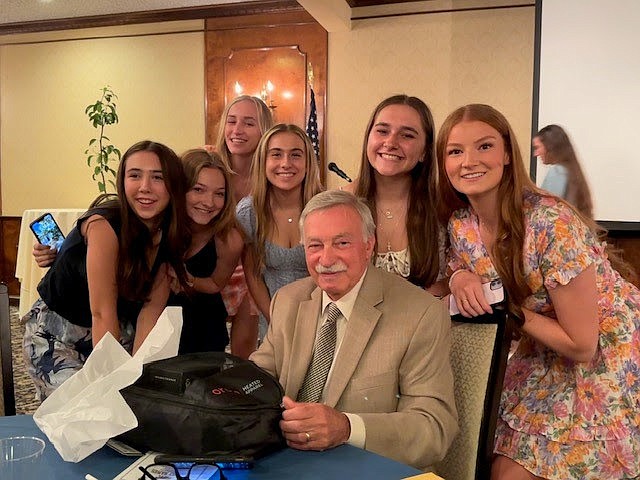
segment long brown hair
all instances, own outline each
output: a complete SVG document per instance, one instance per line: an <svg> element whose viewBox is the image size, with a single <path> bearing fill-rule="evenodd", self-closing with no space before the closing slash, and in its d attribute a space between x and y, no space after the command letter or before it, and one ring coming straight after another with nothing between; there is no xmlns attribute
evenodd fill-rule
<svg viewBox="0 0 640 480"><path fill-rule="evenodd" d="M373 169L367 155L368 138L377 117L381 110L390 105L406 105L414 109L420 117L426 140L423 156L410 173L411 179L411 188L407 213L406 226L411 266L409 280L421 286L431 286L437 279L440 267L439 254L439 228L436 205L436 191L437 179L434 149L434 121L429 107L419 98L405 95L394 95L380 102L371 115L364 136L358 180L355 192L357 196L365 198L375 219L376 209L375 197L377 188Z"/></svg>
<svg viewBox="0 0 640 480"><path fill-rule="evenodd" d="M589 187L585 176L582 170L571 141L564 129L558 125L552 124L544 127L537 132L536 136L544 146L546 152L545 157L547 163L563 165L567 170L568 176L567 189L565 195L565 199L572 204L587 217L593 218L593 205Z"/></svg>
<svg viewBox="0 0 640 480"><path fill-rule="evenodd" d="M167 261L173 268L182 284L187 285L186 274L184 267L183 257L190 240L186 223L185 192L185 180L182 164L173 150L162 144L147 140L132 145L124 154L118 170L116 182L120 210L121 228L119 239L118 284L120 295L128 299L139 300L145 298L149 293L153 278L152 266L148 265L146 251L152 244L152 234L127 202L124 184L127 161L135 152L147 151L156 154L160 162L165 186L169 196L169 203L165 210L161 223L162 237L158 255L164 255Z"/></svg>
<svg viewBox="0 0 640 480"><path fill-rule="evenodd" d="M545 196L552 196L572 209L578 218L586 224L596 236L601 238L602 230L591 218L587 217L570 204L536 187L526 172L514 132L505 117L491 106L480 104L471 104L459 108L450 114L444 122L439 132L436 147L438 161L440 197L439 208L441 219L446 222L455 210L470 206L467 196L455 190L446 173L445 166L447 142L453 127L464 121L480 121L494 128L502 137L505 151L510 161L504 167L502 179L498 189L499 220L497 234L492 253L492 260L509 296L510 309L522 319L522 306L527 296L531 294L524 272L523 251L525 236L524 193L528 191ZM627 264L623 262L613 249L607 248L608 257L614 268L624 275L633 272Z"/></svg>
<svg viewBox="0 0 640 480"><path fill-rule="evenodd" d="M261 138L254 155L251 168L251 175L252 187L251 192L256 220L256 236L254 247L257 259L256 268L259 272L264 264L265 250L265 244L276 225L273 216L270 199L273 186L267 179L266 170L266 163L270 140L276 135L282 133L293 133L302 140L305 146L305 176L302 183L300 203L301 210L313 196L323 190L319 175L318 165L313 146L305 131L296 125L290 124L278 124L268 130Z"/></svg>
<svg viewBox="0 0 640 480"><path fill-rule="evenodd" d="M222 238L225 238L231 230L237 227L237 223L235 213L235 204L232 186L230 180L230 170L217 153L210 153L203 149L192 149L183 153L181 157L183 164L188 190L194 187L202 170L207 168L219 170L223 176L225 184L225 193L224 204L221 210L216 217L212 219L209 225L212 229L212 236L218 235Z"/></svg>

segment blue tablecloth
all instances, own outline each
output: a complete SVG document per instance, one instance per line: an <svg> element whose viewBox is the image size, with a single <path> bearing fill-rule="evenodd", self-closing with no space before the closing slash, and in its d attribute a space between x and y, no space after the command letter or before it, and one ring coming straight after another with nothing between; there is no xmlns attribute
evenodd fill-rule
<svg viewBox="0 0 640 480"><path fill-rule="evenodd" d="M225 475L231 480L247 479L252 480L271 479L276 480L300 479L319 480L347 479L351 480L364 479L370 480L381 479L387 480L400 479L421 473L420 471L389 459L348 445L343 446L323 452L305 452L287 448L257 461L254 468L248 471L225 471ZM110 480L136 460L131 457L124 457L107 447L101 449L77 464L63 461L45 435L37 428L31 416L18 416L0 417L0 438L12 436L34 436L44 439L47 444L44 454L45 467L49 473L44 477L48 480L82 480L88 472L100 480Z"/></svg>

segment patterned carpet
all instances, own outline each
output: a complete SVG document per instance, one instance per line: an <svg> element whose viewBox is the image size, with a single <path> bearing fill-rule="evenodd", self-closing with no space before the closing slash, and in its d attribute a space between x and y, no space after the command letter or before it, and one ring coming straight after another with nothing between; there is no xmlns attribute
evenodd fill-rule
<svg viewBox="0 0 640 480"><path fill-rule="evenodd" d="M27 374L22 353L22 340L24 332L24 328L20 323L18 315L18 308L14 306L10 306L11 324L13 367L14 383L16 403L16 410L17 414L32 414L40 404L35 398L35 389L32 380Z"/></svg>

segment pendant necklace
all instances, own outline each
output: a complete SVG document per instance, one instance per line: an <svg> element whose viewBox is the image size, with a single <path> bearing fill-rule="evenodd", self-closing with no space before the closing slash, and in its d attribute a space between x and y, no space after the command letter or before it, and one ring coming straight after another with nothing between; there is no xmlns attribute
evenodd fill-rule
<svg viewBox="0 0 640 480"><path fill-rule="evenodd" d="M380 210L380 212L384 217L384 218L388 220L393 220L395 217L391 209L387 208L388 209ZM387 237L387 252L392 252L391 241L391 234ZM391 228L389 233L391 233L398 227L398 219L393 224ZM381 224L377 227L382 231L384 229ZM402 209L401 213L404 214L404 209Z"/></svg>

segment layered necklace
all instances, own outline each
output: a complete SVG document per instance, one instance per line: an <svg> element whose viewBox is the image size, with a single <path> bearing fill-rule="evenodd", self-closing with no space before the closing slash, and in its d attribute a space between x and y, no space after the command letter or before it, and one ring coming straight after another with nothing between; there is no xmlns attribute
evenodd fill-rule
<svg viewBox="0 0 640 480"><path fill-rule="evenodd" d="M377 227L379 231L379 234L384 232L387 239L387 252L392 251L391 242L392 237L401 225L400 223L405 219L407 206L406 205L394 211L390 208L378 208L378 218L381 217L391 222L378 222Z"/></svg>

